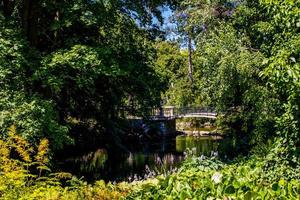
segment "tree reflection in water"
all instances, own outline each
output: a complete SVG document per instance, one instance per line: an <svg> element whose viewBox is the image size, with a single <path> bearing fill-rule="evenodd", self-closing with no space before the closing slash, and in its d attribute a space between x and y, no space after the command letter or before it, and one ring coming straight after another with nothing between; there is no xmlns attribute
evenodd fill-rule
<svg viewBox="0 0 300 200"><path fill-rule="evenodd" d="M63 166L63 170L70 171L78 176L83 176L92 181L98 179L117 181L139 179L147 178L161 173L165 174L172 173L180 164L185 158L185 153L188 149L192 149L195 155L209 155L213 152L217 152L220 142L220 138L208 137L193 137L179 136L175 139L169 140L163 140L156 143L149 143L144 145L140 151L133 151L129 153L110 154L102 149L98 149L98 150L76 158L68 159Z"/></svg>

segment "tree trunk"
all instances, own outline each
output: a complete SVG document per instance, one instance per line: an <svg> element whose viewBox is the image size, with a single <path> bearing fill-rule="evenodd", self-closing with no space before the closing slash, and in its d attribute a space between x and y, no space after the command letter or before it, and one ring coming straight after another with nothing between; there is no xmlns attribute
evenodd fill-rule
<svg viewBox="0 0 300 200"><path fill-rule="evenodd" d="M191 82L193 82L193 70L192 55L192 40L190 34L188 34L188 76Z"/></svg>
<svg viewBox="0 0 300 200"><path fill-rule="evenodd" d="M24 0L23 3L23 8L22 25L28 39L35 47L38 43L38 0Z"/></svg>

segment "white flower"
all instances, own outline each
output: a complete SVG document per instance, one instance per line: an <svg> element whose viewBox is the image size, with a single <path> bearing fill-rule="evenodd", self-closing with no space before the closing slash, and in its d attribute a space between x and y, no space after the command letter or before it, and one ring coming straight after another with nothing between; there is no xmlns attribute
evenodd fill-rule
<svg viewBox="0 0 300 200"><path fill-rule="evenodd" d="M221 173L217 172L215 172L212 177L211 179L217 184L221 182L222 181L222 177L223 175Z"/></svg>
<svg viewBox="0 0 300 200"><path fill-rule="evenodd" d="M197 149L198 148L194 147L190 150L192 150L192 153L195 153L193 154L197 153Z"/></svg>

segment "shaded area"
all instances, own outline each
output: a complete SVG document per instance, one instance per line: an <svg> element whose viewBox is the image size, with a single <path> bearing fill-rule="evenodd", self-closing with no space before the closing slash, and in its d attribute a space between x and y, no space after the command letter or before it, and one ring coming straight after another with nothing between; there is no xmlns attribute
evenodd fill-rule
<svg viewBox="0 0 300 200"><path fill-rule="evenodd" d="M61 170L70 172L80 177L84 177L89 181L93 181L99 179L103 179L107 181L115 181L143 179L163 173L163 174L167 174L175 170L185 158L188 148L194 155L210 155L215 154L220 150L225 152L227 147L231 145L228 141L216 136L199 137L177 136L176 138L162 139L160 141L152 142L146 142L138 148L130 151L130 153L124 152L108 152L103 149L99 149L86 154L72 157L64 160L59 163ZM134 144L127 144L129 149L133 149ZM225 153L221 153L221 155L225 155Z"/></svg>

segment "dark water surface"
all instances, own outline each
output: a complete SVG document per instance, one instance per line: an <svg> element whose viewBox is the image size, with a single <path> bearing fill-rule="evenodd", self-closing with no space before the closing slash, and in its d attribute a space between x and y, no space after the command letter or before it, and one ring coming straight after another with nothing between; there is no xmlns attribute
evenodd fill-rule
<svg viewBox="0 0 300 200"><path fill-rule="evenodd" d="M148 175L154 175L158 173L165 173L173 170L178 167L185 158L185 153L188 149L197 155L211 155L212 152L223 151L225 146L224 140L217 136L198 137L178 136L176 138L170 139L163 139L157 142L153 142L145 143L141 149L137 151L129 153L120 153L110 154L103 149L99 149L93 152L88 153L84 155L67 159L60 164L61 169L72 173L78 177L84 177L86 180L91 181L101 179L108 181L119 181L137 179L147 178Z"/></svg>

